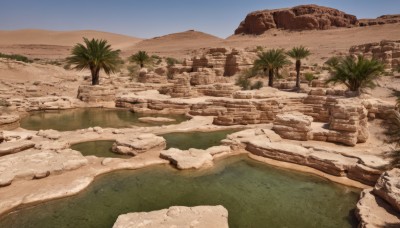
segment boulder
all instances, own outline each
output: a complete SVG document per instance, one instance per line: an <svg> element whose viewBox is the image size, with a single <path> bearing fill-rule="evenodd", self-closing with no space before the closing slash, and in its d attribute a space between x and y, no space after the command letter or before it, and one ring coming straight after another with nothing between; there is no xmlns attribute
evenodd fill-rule
<svg viewBox="0 0 400 228"><path fill-rule="evenodd" d="M135 227L152 228L170 228L174 227L209 228L228 228L228 211L222 206L200 206L192 207L174 206L167 209L157 211L145 212L138 212L120 215L112 228L131 228Z"/></svg>
<svg viewBox="0 0 400 228"><path fill-rule="evenodd" d="M60 132L59 132L55 130L49 129L47 130L40 130L37 134L37 135L48 139L55 140L59 139L61 136Z"/></svg>
<svg viewBox="0 0 400 228"><path fill-rule="evenodd" d="M128 135L118 139L116 141L113 145L112 150L113 152L121 154L126 154L134 156L148 151L158 149L163 150L166 146L166 142L164 138L153 134L141 134L136 136L134 135Z"/></svg>
<svg viewBox="0 0 400 228"><path fill-rule="evenodd" d="M170 148L170 149L162 151L159 156L164 159L168 160L173 164L179 169L198 169L206 165L212 164L213 157L211 154L212 150L208 151L196 149L182 150L174 148Z"/></svg>

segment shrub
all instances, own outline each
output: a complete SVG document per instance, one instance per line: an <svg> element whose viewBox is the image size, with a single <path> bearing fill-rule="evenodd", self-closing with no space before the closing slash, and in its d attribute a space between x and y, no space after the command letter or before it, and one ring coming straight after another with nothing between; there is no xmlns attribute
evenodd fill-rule
<svg viewBox="0 0 400 228"><path fill-rule="evenodd" d="M245 75L240 75L236 81L236 83L234 83L242 88L242 90L249 90L251 88L251 84L249 78Z"/></svg>
<svg viewBox="0 0 400 228"><path fill-rule="evenodd" d="M160 56L156 55L152 55L151 58L153 59L153 63L157 65L158 65L162 62L162 58Z"/></svg>
<svg viewBox="0 0 400 228"><path fill-rule="evenodd" d="M140 65L132 64L127 66L128 74L131 78L131 80L133 80L137 78L138 78L139 74L140 67L138 66Z"/></svg>
<svg viewBox="0 0 400 228"><path fill-rule="evenodd" d="M170 66L174 66L175 64L179 64L180 63L179 60L176 59L171 57L167 57L166 60L167 65Z"/></svg>
<svg viewBox="0 0 400 228"><path fill-rule="evenodd" d="M254 90L258 90L262 88L263 86L263 82L262 81L259 81L255 82L252 86L251 84L251 89Z"/></svg>
<svg viewBox="0 0 400 228"><path fill-rule="evenodd" d="M22 55L16 54L8 54L0 53L0 58L13 59L11 60L21 61L27 63L31 63L34 62L27 57Z"/></svg>
<svg viewBox="0 0 400 228"><path fill-rule="evenodd" d="M306 80L307 80L310 85L311 81L315 79L315 77L313 73L307 72L308 73L304 73L306 74L304 75Z"/></svg>

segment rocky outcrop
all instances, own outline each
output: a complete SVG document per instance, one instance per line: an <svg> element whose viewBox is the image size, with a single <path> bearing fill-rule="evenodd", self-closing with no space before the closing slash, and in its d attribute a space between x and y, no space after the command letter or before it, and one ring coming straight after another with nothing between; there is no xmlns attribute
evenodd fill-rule
<svg viewBox="0 0 400 228"><path fill-rule="evenodd" d="M15 180L22 179L27 180L43 178L53 174L59 174L67 171L76 169L87 164L89 162L80 152L69 149L56 151L50 150L35 151L37 150L27 150L18 153L0 157L0 186L6 186L11 184Z"/></svg>
<svg viewBox="0 0 400 228"><path fill-rule="evenodd" d="M115 143L113 144L112 151L116 153L123 154L125 154L135 156L141 153L156 149L163 150L166 146L166 142L164 138L153 134L142 134L137 136L131 135L117 139Z"/></svg>
<svg viewBox="0 0 400 228"><path fill-rule="evenodd" d="M355 213L357 217L360 222L358 227L363 228L389 227L400 227L400 217L398 213L388 204L382 199L374 194L373 195L372 189L365 189L361 194L358 202L356 208Z"/></svg>
<svg viewBox="0 0 400 228"><path fill-rule="evenodd" d="M54 96L48 96L50 97L45 97L23 98L12 98L7 100L12 108L14 108L18 110L19 111L30 111L51 110L56 110L71 109L76 107L76 102L77 104L78 100L70 97L64 97L66 96L58 97Z"/></svg>
<svg viewBox="0 0 400 228"><path fill-rule="evenodd" d="M230 153L231 151L230 147L226 146L217 146L206 149L208 150L192 149L187 150L182 150L174 148L171 148L160 153L160 157L169 160L173 164L179 169L198 169L205 166L212 164L213 159L213 155Z"/></svg>
<svg viewBox="0 0 400 228"><path fill-rule="evenodd" d="M107 102L114 101L116 92L114 87L112 86L105 86L95 85L97 86L89 85L83 85L79 86L77 98L82 101L87 102Z"/></svg>
<svg viewBox="0 0 400 228"><path fill-rule="evenodd" d="M194 87L194 89L199 93L197 94L201 94L205 96L220 97L232 97L232 94L240 90L240 87L233 85L235 84L229 83L215 83L217 84L207 85L203 85Z"/></svg>
<svg viewBox="0 0 400 228"><path fill-rule="evenodd" d="M275 119L273 129L276 133L282 137L282 138L295 140L306 141L310 138L311 126L312 121L313 123L313 118L298 112L291 112L289 113L278 114Z"/></svg>
<svg viewBox="0 0 400 228"><path fill-rule="evenodd" d="M384 40L379 42L363 44L363 45L352 46L348 52L352 55L362 55L367 57L376 59L380 60L384 63L387 70L394 70L400 66L400 40Z"/></svg>
<svg viewBox="0 0 400 228"><path fill-rule="evenodd" d="M138 80L138 82L143 83L150 83L163 84L168 83L167 76L161 75L160 74L164 74L165 73L161 70L164 68L160 68L156 69L156 71L150 71L149 73L148 69L144 68L142 68L139 73ZM155 73L157 72L159 73Z"/></svg>
<svg viewBox="0 0 400 228"><path fill-rule="evenodd" d="M60 138L61 136L60 132L59 132L55 130L49 129L47 130L41 130L36 134L39 136L52 140L56 140Z"/></svg>
<svg viewBox="0 0 400 228"><path fill-rule="evenodd" d="M392 170L384 172L382 175L378 180L373 191L374 193L383 199L399 212L400 212L400 169L392 169Z"/></svg>
<svg viewBox="0 0 400 228"><path fill-rule="evenodd" d="M352 27L358 25L358 19L354 16L335 9L316 5L302 5L288 9L266 10L253 12L247 15L245 19L235 31L235 34L250 34L259 35L271 29L300 30L323 30L338 27Z"/></svg>
<svg viewBox="0 0 400 228"><path fill-rule="evenodd" d="M112 228L130 228L134 227L153 228L189 227L194 228L228 228L228 211L222 206L200 206L192 207L174 206L167 209L149 212L139 212L120 215Z"/></svg>
<svg viewBox="0 0 400 228"><path fill-rule="evenodd" d="M18 128L20 125L20 119L19 115L15 114L9 114L4 113L0 114L0 130L12 130Z"/></svg>
<svg viewBox="0 0 400 228"><path fill-rule="evenodd" d="M387 24L396 24L400 23L400 14L397 14L393 15L384 15L379 17L375 19L360 19L359 21L359 25L363 27L366 26L382 25Z"/></svg>

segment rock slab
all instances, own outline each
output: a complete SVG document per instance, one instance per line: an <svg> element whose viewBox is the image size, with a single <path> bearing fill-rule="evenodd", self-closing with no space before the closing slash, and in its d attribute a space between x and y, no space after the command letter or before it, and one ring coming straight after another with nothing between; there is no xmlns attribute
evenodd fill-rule
<svg viewBox="0 0 400 228"><path fill-rule="evenodd" d="M182 228L186 227L197 228L228 228L228 211L222 206L202 206L192 207L174 206L167 209L149 212L139 212L120 215L112 228L173 228Z"/></svg>

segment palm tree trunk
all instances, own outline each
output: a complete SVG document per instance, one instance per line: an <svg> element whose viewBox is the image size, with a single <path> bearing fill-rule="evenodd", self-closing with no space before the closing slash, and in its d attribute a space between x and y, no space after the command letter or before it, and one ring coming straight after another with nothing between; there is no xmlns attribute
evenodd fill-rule
<svg viewBox="0 0 400 228"><path fill-rule="evenodd" d="M144 67L144 63L142 62L140 62L140 68L143 68Z"/></svg>
<svg viewBox="0 0 400 228"><path fill-rule="evenodd" d="M269 77L268 86L273 87L273 83L274 69L272 68L273 69L269 69Z"/></svg>
<svg viewBox="0 0 400 228"><path fill-rule="evenodd" d="M92 72L92 85L99 85L99 75L100 69L94 69Z"/></svg>
<svg viewBox="0 0 400 228"><path fill-rule="evenodd" d="M296 79L296 87L299 91L300 87L300 72L301 62L300 60L296 60L296 74L297 72Z"/></svg>

